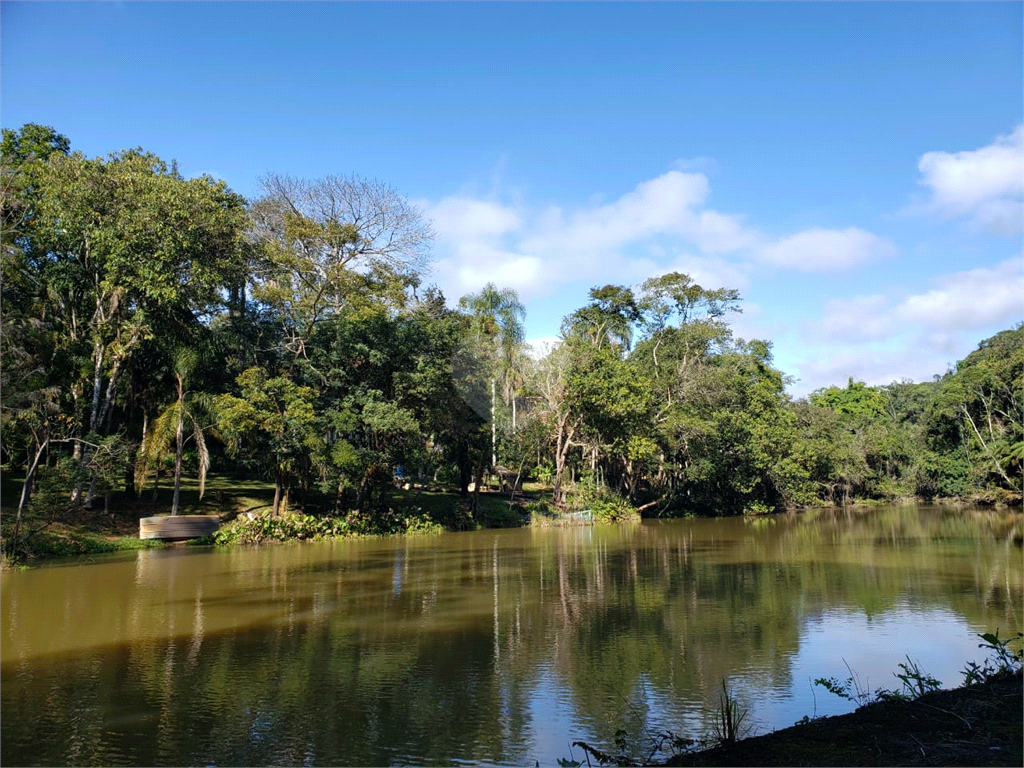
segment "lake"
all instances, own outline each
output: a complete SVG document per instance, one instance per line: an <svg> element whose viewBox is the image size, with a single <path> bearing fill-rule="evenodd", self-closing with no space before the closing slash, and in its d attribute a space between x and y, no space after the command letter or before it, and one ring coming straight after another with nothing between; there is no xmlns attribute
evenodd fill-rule
<svg viewBox="0 0 1024 768"><path fill-rule="evenodd" d="M579 739L612 751L616 730L624 730L638 755L659 728L697 739L710 731L724 679L744 707L753 734L788 726L803 717L837 714L855 706L813 684L815 677L857 678L866 689L901 687L893 674L907 655L947 687L959 686L965 662L985 659L976 633L998 629L1003 637L1022 630L1024 560L1012 534L1020 530L1021 512L909 505L811 511L767 517L655 521L615 526L504 530L243 548L144 551L3 574L0 590L0 759L4 765L449 765L461 763L532 766L583 754L568 744Z"/></svg>

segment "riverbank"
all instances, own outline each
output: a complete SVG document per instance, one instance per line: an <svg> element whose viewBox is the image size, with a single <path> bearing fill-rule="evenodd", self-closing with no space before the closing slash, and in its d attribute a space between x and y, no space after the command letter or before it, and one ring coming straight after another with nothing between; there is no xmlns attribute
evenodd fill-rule
<svg viewBox="0 0 1024 768"><path fill-rule="evenodd" d="M969 687L931 692L911 701L877 701L848 714L811 720L772 733L752 737L706 750L676 755L664 764L671 766L1015 766L1024 765L1024 687L1019 669L1016 674L1001 674Z"/></svg>
<svg viewBox="0 0 1024 768"><path fill-rule="evenodd" d="M549 495L549 489L532 483L512 504L506 494L489 489L478 494L474 512L469 501L452 489L405 487L390 490L387 513L370 516L349 515L346 519L326 515L269 517L274 491L272 484L256 480L242 480L212 477L201 500L195 479L182 479L180 514L219 515L223 525L217 544L247 543L348 536L420 534L487 528L507 528L531 523L538 526L587 525L597 522L639 521L641 511L606 498L578 500L573 509L555 509L542 500ZM16 559L4 553L0 568L29 565L45 560L169 546L165 542L139 539L139 518L169 513L170 488L164 487L155 501L149 492L138 498L126 493L113 493L107 501L98 498L95 510L69 509L46 521L30 512L22 522L19 538L31 533ZM12 532L17 500L20 494L20 478L5 472L0 480L3 502L0 536L5 544ZM965 499L935 499L934 504L966 506L976 503L995 507L1013 506L1020 501L1005 496ZM313 509L329 508L331 500L312 491L309 500ZM875 507L882 503L858 499L851 508ZM902 503L921 503L908 498Z"/></svg>
<svg viewBox="0 0 1024 768"><path fill-rule="evenodd" d="M483 492L478 495L476 512L471 512L470 503L455 491L442 489L396 488L389 495L389 511L364 520L354 515L347 520L327 515L306 516L295 510L271 517L274 488L270 483L215 478L209 482L203 499L199 499L197 483L189 479L182 482L180 515L219 515L223 527L216 544L249 543L345 536L416 534L484 528L516 527L523 524L525 500L520 497L512 506L505 494ZM139 518L170 513L170 489L164 488L156 501L148 493L139 499L123 493L113 494L106 504L100 498L93 509L71 508L49 519L28 511L22 521L19 538L24 538L18 558L8 557L5 546L0 568L23 567L58 558L68 558L142 549L156 549L173 546L165 542L139 539ZM3 478L3 507L0 516L0 540L5 543L12 534L20 486L9 476ZM211 538L188 543L216 543ZM313 506L322 506L323 499L315 498Z"/></svg>

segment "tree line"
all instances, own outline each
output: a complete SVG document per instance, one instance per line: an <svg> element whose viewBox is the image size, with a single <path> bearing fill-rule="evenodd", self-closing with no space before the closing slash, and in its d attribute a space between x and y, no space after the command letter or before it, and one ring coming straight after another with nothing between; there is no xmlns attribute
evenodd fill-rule
<svg viewBox="0 0 1024 768"><path fill-rule="evenodd" d="M795 401L785 393L786 376L773 365L770 342L735 338L727 320L741 305L735 289L706 289L679 272L652 278L638 286L603 286L563 320L560 342L537 358L524 346L524 309L514 291L489 284L451 306L437 287L425 284L433 232L422 214L386 184L347 175L308 181L274 173L262 178L260 196L248 201L214 177L184 178L175 165L139 148L89 159L52 128L28 124L2 138L2 461L26 474L17 516L32 505L90 505L111 493L156 494L163 476L176 514L182 476L215 472L274 481L274 513L287 508L380 521L396 477L457 487L466 496L493 476L512 489L528 476L549 485L554 504L627 505L660 515L758 513L790 506L890 498L982 495L991 499L1020 498L1022 453L1022 327L1001 332L935 381L870 387L854 380Z"/></svg>

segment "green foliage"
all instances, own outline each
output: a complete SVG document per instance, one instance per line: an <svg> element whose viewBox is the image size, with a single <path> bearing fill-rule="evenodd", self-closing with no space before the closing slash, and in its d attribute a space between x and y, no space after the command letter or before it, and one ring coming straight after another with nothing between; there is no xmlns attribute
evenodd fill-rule
<svg viewBox="0 0 1024 768"><path fill-rule="evenodd" d="M258 467L273 473L278 491L274 501L276 513L282 492L287 492L291 476L302 462L311 458L320 462L324 444L317 431L318 425L313 403L314 391L310 388L299 385L286 376L269 376L262 368L250 368L237 378L241 396L223 394L213 400L219 428L227 439L230 448L235 455L244 455Z"/></svg>
<svg viewBox="0 0 1024 768"><path fill-rule="evenodd" d="M741 738L743 723L748 713L746 709L741 707L723 679L722 681L719 707L716 713L713 729L713 736L720 744L731 744Z"/></svg>
<svg viewBox="0 0 1024 768"><path fill-rule="evenodd" d="M868 387L864 382L854 381L851 377L846 388L842 389L836 386L818 390L811 394L809 399L812 404L830 409L840 414L856 417L864 417L869 419L878 418L886 413L885 399L881 393L874 388Z"/></svg>
<svg viewBox="0 0 1024 768"><path fill-rule="evenodd" d="M922 671L918 663L912 660L907 656L905 662L901 662L897 665L901 671L893 674L902 682L902 690L894 691L887 689L879 689L876 693L876 697L880 700L888 701L897 700L912 700L931 692L941 689L942 682Z"/></svg>
<svg viewBox="0 0 1024 768"><path fill-rule="evenodd" d="M54 466L41 468L38 474L35 488L29 503L29 509L38 517L44 519L55 519L73 509L75 505L69 498L68 490L88 479L88 470L70 456L60 457Z"/></svg>
<svg viewBox="0 0 1024 768"><path fill-rule="evenodd" d="M1021 458L1024 454L1024 404L1020 395L1024 386L1024 326L1020 325L984 341L951 372L944 377L926 411L929 437L934 448L944 453L963 450L970 473L971 485L976 489L1000 488L1019 494L1021 490Z"/></svg>
<svg viewBox="0 0 1024 768"><path fill-rule="evenodd" d="M530 515L531 521L537 518L554 518L556 513L548 503L544 501L532 501L524 504L524 513Z"/></svg>
<svg viewBox="0 0 1024 768"><path fill-rule="evenodd" d="M419 510L414 509L401 513L391 510L370 520L356 517L342 518L328 516L320 517L295 513L252 515L241 516L215 533L212 541L219 545L239 544L254 545L276 542L318 540L335 537L405 534L435 534L443 531L444 527Z"/></svg>
<svg viewBox="0 0 1024 768"><path fill-rule="evenodd" d="M857 675L852 672L844 682L834 677L815 679L815 684L842 698L862 706L878 701L905 701L912 700L941 689L942 682L921 669L919 663L906 656L906 661L898 663L899 672L895 672L894 676L901 681L902 687L897 691L881 688L873 692L864 687ZM973 661L968 663L962 672L964 686L982 683L994 677L1019 676L1024 662L1024 634L1018 633L1016 637L1000 638L997 630L993 633L983 633L978 635L984 642L978 647L988 649L992 655L980 665ZM1014 644L1022 647L1013 649Z"/></svg>
<svg viewBox="0 0 1024 768"><path fill-rule="evenodd" d="M876 694L867 689L861 681L858 675L847 666L850 676L843 681L841 681L834 677L826 678L818 678L814 680L814 684L822 687L841 698L855 703L859 706L863 706L873 701L877 698Z"/></svg>
<svg viewBox="0 0 1024 768"><path fill-rule="evenodd" d="M92 532L79 530L71 532L48 530L38 531L24 546L24 553L31 559L65 558L149 549L161 549L170 546L165 542L150 539L146 541L135 536L108 537Z"/></svg>
<svg viewBox="0 0 1024 768"><path fill-rule="evenodd" d="M965 686L984 682L993 677L1019 675L1024 667L1024 634L1020 633L1008 638L1000 638L998 630L993 633L983 633L978 636L984 641L978 646L990 650L990 657L980 665L973 661L968 663L962 672ZM1018 646L1015 650L1014 645Z"/></svg>
<svg viewBox="0 0 1024 768"><path fill-rule="evenodd" d="M218 545L240 544L255 545L267 542L281 542L291 540L317 540L329 537L349 535L352 531L344 520L333 518L320 518L298 514L291 513L276 516L266 515L251 515L241 516L231 523L220 528L213 536L214 543Z"/></svg>
<svg viewBox="0 0 1024 768"><path fill-rule="evenodd" d="M30 124L2 132L2 229L1 439L5 461L29 476L25 499L39 510L61 511L120 487L133 462L137 489L173 469L176 490L186 470L198 475L201 494L207 472L273 478L278 512L292 505L347 520L350 529L371 532L519 524L519 508L478 492L486 476L533 476L551 490L553 513L587 511L596 520L633 519L638 508L649 514L761 514L799 505L975 495L991 501L1019 501L1024 458L1022 326L996 334L936 382L825 388L794 404L785 394L786 378L774 365L769 341L735 339L727 321L741 300L733 288L705 288L681 272L654 277L637 286L594 286L585 305L566 314L560 343L539 361L524 354L524 307L513 290L488 283L450 310L440 290L421 285L432 234L419 212L384 183L335 175L312 181L268 175L259 198L249 203L215 178L185 179L174 165L138 147L92 158L71 151L70 140L48 127ZM454 484L468 501L458 508L393 510L399 486Z"/></svg>

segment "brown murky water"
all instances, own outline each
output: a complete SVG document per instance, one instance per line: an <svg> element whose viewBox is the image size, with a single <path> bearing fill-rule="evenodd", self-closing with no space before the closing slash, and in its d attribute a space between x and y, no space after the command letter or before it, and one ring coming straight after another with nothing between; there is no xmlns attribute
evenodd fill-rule
<svg viewBox="0 0 1024 768"><path fill-rule="evenodd" d="M580 738L610 749L616 731L623 728L638 751L645 743L644 729L666 728L696 738L709 731L723 677L749 710L748 722L760 732L789 725L805 715L835 714L853 707L810 681L855 672L867 688L900 687L892 673L907 654L948 687L957 685L966 660L985 658L974 633L999 629L1003 635L1021 630L1024 564L1011 535L1020 513L905 506L744 519L674 521L610 527L490 531L427 537L209 550L153 551L5 574L0 592L0 760L5 765L377 765L478 763L532 766L571 756L569 742Z"/></svg>

